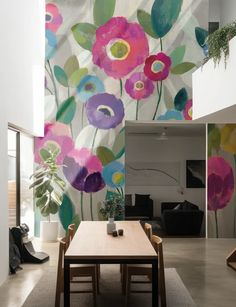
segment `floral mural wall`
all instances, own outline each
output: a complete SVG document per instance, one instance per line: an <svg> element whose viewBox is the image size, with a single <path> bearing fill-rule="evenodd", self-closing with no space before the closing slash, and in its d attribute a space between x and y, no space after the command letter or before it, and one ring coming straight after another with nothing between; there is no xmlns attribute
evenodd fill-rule
<svg viewBox="0 0 236 307"><path fill-rule="evenodd" d="M236 238L236 197L235 193L236 171L236 124L229 124L219 125L209 124L208 127L208 237L224 237L228 238L232 237Z"/></svg>
<svg viewBox="0 0 236 307"><path fill-rule="evenodd" d="M97 219L102 201L114 193L123 198L124 192L124 154L125 150L124 127L124 120L191 120L192 104L191 74L201 62L207 52L207 46L205 42L207 36L208 0L126 0L103 0L59 1L49 1L46 5L45 111L45 137L36 139L35 144L35 160L37 164L43 163L40 150L53 144L58 146L60 153L57 157L57 163L66 182L66 193L58 214L65 229L72 219Z"/></svg>

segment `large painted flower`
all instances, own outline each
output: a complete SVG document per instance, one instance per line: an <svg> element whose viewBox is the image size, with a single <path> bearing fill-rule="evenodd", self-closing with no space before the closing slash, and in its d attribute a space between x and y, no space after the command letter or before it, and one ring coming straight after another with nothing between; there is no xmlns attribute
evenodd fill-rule
<svg viewBox="0 0 236 307"><path fill-rule="evenodd" d="M84 77L83 77L79 84L77 88L77 93L79 100L85 103L89 98L96 94L105 92L105 88L103 83L97 76L87 75Z"/></svg>
<svg viewBox="0 0 236 307"><path fill-rule="evenodd" d="M191 99L189 100L188 100L183 111L184 118L187 120L192 120L192 99Z"/></svg>
<svg viewBox="0 0 236 307"><path fill-rule="evenodd" d="M166 53L161 52L156 55L152 55L147 58L145 62L144 71L145 75L150 79L154 81L160 81L164 80L168 77L172 62L170 57L165 54Z"/></svg>
<svg viewBox="0 0 236 307"><path fill-rule="evenodd" d="M224 208L230 201L234 192L234 178L232 169L230 165L224 158L217 156L213 156L208 159L208 210L216 211L216 210Z"/></svg>
<svg viewBox="0 0 236 307"><path fill-rule="evenodd" d="M60 150L60 152L56 159L57 164L60 165L63 163L64 158L67 154L69 152L73 149L74 145L72 138L71 140L70 130L68 126L62 123L56 122L54 123L47 123L45 124L44 133L44 137L36 137L35 140L34 151L35 149L35 162L37 163L41 163L42 161L40 154L41 147L42 148L46 148L52 144L57 146Z"/></svg>
<svg viewBox="0 0 236 307"><path fill-rule="evenodd" d="M107 129L114 128L121 123L124 117L124 108L123 104L121 100L116 98L113 94L102 93L93 96L87 101L86 106L86 112L89 123L97 128L102 129Z"/></svg>
<svg viewBox="0 0 236 307"><path fill-rule="evenodd" d="M46 30L48 30L48 29L53 32L56 33L61 24L62 24L63 20L63 19L56 5L51 3L48 3L46 6L45 24Z"/></svg>
<svg viewBox="0 0 236 307"><path fill-rule="evenodd" d="M113 161L105 166L102 173L102 176L108 186L112 188L122 187L124 185L125 179L124 165L121 163L117 161Z"/></svg>
<svg viewBox="0 0 236 307"><path fill-rule="evenodd" d="M96 40L92 48L93 60L94 63L105 71L107 75L117 79L119 79L127 75L136 67L144 62L149 53L148 41L144 32L140 25L136 23L129 23L125 17L113 17L106 23L98 28L96 32Z"/></svg>
<svg viewBox="0 0 236 307"><path fill-rule="evenodd" d="M76 189L80 191L84 191L88 193L97 192L105 187L105 184L101 174L102 168L102 164L98 157L92 154L90 150L86 148L81 148L80 150L74 149L68 153L64 159L63 166L63 171L66 178L72 186Z"/></svg>
<svg viewBox="0 0 236 307"><path fill-rule="evenodd" d="M45 51L45 56L46 60L50 60L54 55L56 51L57 45L57 40L55 34L50 30L46 30L45 33L46 41L45 39L46 44Z"/></svg>
<svg viewBox="0 0 236 307"><path fill-rule="evenodd" d="M167 110L166 113L158 117L158 120L182 120L183 118L182 113L176 110L172 109L171 110Z"/></svg>
<svg viewBox="0 0 236 307"><path fill-rule="evenodd" d="M221 134L221 145L223 150L232 154L236 154L236 124L227 124L225 125L224 125L220 132Z"/></svg>
<svg viewBox="0 0 236 307"><path fill-rule="evenodd" d="M126 91L130 96L130 97L134 99L139 100L149 97L153 92L154 88L153 82L144 75L144 73L140 72L135 72L126 80L125 87Z"/></svg>

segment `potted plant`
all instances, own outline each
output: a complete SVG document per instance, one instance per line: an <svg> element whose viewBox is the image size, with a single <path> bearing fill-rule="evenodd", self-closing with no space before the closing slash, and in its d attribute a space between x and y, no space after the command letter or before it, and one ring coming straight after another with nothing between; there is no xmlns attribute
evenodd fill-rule
<svg viewBox="0 0 236 307"><path fill-rule="evenodd" d="M229 42L235 35L236 37L236 21L233 22L217 30L208 36L207 40L208 48L208 56L205 60L206 63L211 57L216 65L220 62L222 56L224 56L225 65L226 67L226 63L229 53Z"/></svg>
<svg viewBox="0 0 236 307"><path fill-rule="evenodd" d="M118 217L122 215L124 209L122 203L123 205L123 199L121 196L117 195L112 195L114 196L110 197L103 202L103 206L101 207L99 211L103 218L108 219L107 229L107 233L110 234L111 234L114 229L115 231L116 226L114 222L115 218L120 218Z"/></svg>
<svg viewBox="0 0 236 307"><path fill-rule="evenodd" d="M40 236L41 240L46 241L53 241L57 240L58 230L58 221L50 221L50 214L56 214L62 202L65 187L65 183L62 178L58 175L59 167L56 162L56 159L61 150L57 146L51 143L46 146L48 147L41 148L40 153L42 160L42 164L36 168L36 171L31 175L30 179L34 178L34 181L29 188L34 188L34 194L36 201L36 205L39 209L43 217L48 217L48 220L40 221Z"/></svg>

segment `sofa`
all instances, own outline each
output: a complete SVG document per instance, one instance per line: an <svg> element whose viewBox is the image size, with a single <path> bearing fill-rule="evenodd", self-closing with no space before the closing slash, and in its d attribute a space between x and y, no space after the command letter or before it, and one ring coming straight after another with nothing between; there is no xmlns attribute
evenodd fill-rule
<svg viewBox="0 0 236 307"><path fill-rule="evenodd" d="M132 195L130 194L126 194L125 197L125 218L128 219L136 218L143 219L147 219L151 220L153 217L153 200L151 199L149 194L144 195L142 194L135 194L135 201L133 205L132 199Z"/></svg>
<svg viewBox="0 0 236 307"><path fill-rule="evenodd" d="M166 235L191 236L199 236L201 231L202 221L203 221L204 213L202 210L199 210L198 206L195 205L185 200L184 202L162 202L161 204L162 222Z"/></svg>

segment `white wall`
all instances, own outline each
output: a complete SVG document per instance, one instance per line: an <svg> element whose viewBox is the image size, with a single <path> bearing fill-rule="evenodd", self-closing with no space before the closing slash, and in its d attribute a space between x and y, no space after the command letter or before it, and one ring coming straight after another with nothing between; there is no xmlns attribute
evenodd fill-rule
<svg viewBox="0 0 236 307"><path fill-rule="evenodd" d="M235 96L236 64L236 36L229 42L230 50L229 57L227 60L227 65L225 68L224 58L222 58L220 64L215 66L213 60L209 60L204 66L199 68L194 72L192 76L193 92L193 119L196 119L218 111L236 104Z"/></svg>
<svg viewBox="0 0 236 307"><path fill-rule="evenodd" d="M220 21L221 7L221 0L209 0L209 21L212 22L218 22Z"/></svg>
<svg viewBox="0 0 236 307"><path fill-rule="evenodd" d="M0 113L0 183L0 246L0 284L7 278L8 272L8 218L7 185L7 122L34 135L43 135L44 117L44 38L45 12L44 14L45 2L42 0L9 0L7 1L0 1L0 35L1 39L0 58L0 104L1 108Z"/></svg>
<svg viewBox="0 0 236 307"><path fill-rule="evenodd" d="M220 3L220 25L223 26L235 20L236 20L236 1L234 0L221 0Z"/></svg>
<svg viewBox="0 0 236 307"><path fill-rule="evenodd" d="M206 158L205 143L205 137L195 137L191 138L187 137L181 138L177 138L164 141L158 141L152 137L142 136L138 137L126 136L126 159L125 163L134 162L180 162L180 181L182 186L186 187L186 160L203 160ZM199 206L205 212L205 189L190 189L184 188L184 195L179 194L177 191L177 186L126 186L125 191L126 194L150 194L154 202L154 216L161 216L161 207L159 203L167 201L184 201L185 199Z"/></svg>

